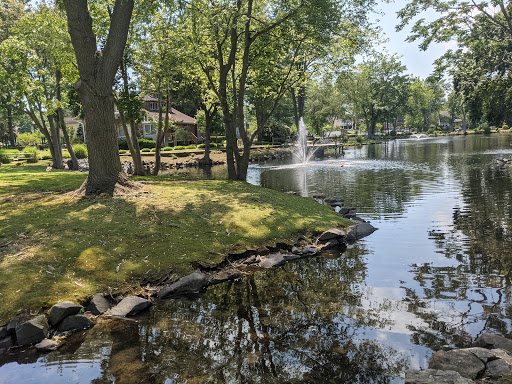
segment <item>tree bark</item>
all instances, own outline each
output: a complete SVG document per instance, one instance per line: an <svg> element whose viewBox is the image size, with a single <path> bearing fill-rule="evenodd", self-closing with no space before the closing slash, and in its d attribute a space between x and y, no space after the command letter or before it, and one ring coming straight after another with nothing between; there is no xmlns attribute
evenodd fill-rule
<svg viewBox="0 0 512 384"><path fill-rule="evenodd" d="M205 150L203 158L199 160L199 165L212 166L212 161L210 157L210 152L211 134L213 122L213 119L215 115L217 110L217 106L215 105L209 108L203 105L203 110L205 113Z"/></svg>
<svg viewBox="0 0 512 384"><path fill-rule="evenodd" d="M13 110L12 106L8 104L6 109L7 113L7 121L9 137L10 145L13 147L17 146L16 145L16 136L14 132L13 115L12 117ZM10 102L10 94L8 97L8 102Z"/></svg>
<svg viewBox="0 0 512 384"><path fill-rule="evenodd" d="M61 141L60 131L59 126L55 124L55 120L53 115L47 115L48 122L50 127L50 133L52 140L51 144L54 149L54 161L53 168L58 169L62 169L64 168L62 152Z"/></svg>
<svg viewBox="0 0 512 384"><path fill-rule="evenodd" d="M118 191L123 192L136 187L122 170L118 151L117 134L114 123L114 98L112 92L113 83L123 55L134 5L134 0L116 0L112 14L109 33L102 51L97 51L97 42L92 27L92 19L89 12L87 0L63 0L68 20L68 29L75 52L80 78L75 85L83 107L87 126L86 135L89 159L89 175L79 191L88 195L113 194Z"/></svg>
<svg viewBox="0 0 512 384"><path fill-rule="evenodd" d="M166 113L164 127L162 130L162 118L161 97L158 98L159 106L159 114L158 131L156 143L155 156L155 165L153 171L153 176L157 176L159 172L161 165L161 147L169 128L170 101L169 92L167 92L166 99Z"/></svg>

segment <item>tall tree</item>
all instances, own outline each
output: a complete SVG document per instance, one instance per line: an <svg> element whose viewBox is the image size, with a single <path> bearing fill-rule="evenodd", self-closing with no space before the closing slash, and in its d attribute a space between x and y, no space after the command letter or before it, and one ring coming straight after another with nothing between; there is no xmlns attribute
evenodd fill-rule
<svg viewBox="0 0 512 384"><path fill-rule="evenodd" d="M111 14L109 31L105 43L102 48L98 47L96 36L93 30L93 21L88 6L88 0L63 0L68 20L68 29L74 49L80 77L75 86L80 98L87 123L86 135L88 148L89 168L89 174L81 189L87 195L93 195L104 194L113 195L117 188L131 188L136 187L123 171L118 153L117 134L114 123L114 99L112 90L116 74L122 59L134 5L134 0L116 0Z"/></svg>

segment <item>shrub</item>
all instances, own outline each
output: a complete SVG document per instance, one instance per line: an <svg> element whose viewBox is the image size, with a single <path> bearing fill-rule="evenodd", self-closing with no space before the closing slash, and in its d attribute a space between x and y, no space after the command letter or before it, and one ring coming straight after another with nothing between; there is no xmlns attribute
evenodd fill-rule
<svg viewBox="0 0 512 384"><path fill-rule="evenodd" d="M175 150L182 150L186 148L185 146L176 146L172 149Z"/></svg>
<svg viewBox="0 0 512 384"><path fill-rule="evenodd" d="M9 156L5 154L7 153L15 153L13 152L9 152L9 150L0 150L0 162L4 164L7 164L11 162L12 160L12 156ZM17 149L16 152L18 152Z"/></svg>
<svg viewBox="0 0 512 384"><path fill-rule="evenodd" d="M151 152L151 149L149 148L142 148L141 151L142 152L148 153L146 152Z"/></svg>
<svg viewBox="0 0 512 384"><path fill-rule="evenodd" d="M45 152L39 156L43 160L51 160L52 158L51 153L47 152Z"/></svg>
<svg viewBox="0 0 512 384"><path fill-rule="evenodd" d="M85 144L78 144L74 146L73 145L73 149L75 154L78 159L84 159L88 157L88 153L87 148Z"/></svg>
<svg viewBox="0 0 512 384"><path fill-rule="evenodd" d="M205 144L198 144L197 147L198 148L200 149L205 148Z"/></svg>
<svg viewBox="0 0 512 384"><path fill-rule="evenodd" d="M143 138L139 138L141 139L138 139L140 149L141 148L155 148L156 146L156 141L154 140Z"/></svg>
<svg viewBox="0 0 512 384"><path fill-rule="evenodd" d="M122 149L124 150L119 150L119 154L125 154L129 151L127 150Z"/></svg>
<svg viewBox="0 0 512 384"><path fill-rule="evenodd" d="M196 149L197 148L196 145L195 145L191 144L193 145L188 145L184 148L189 149Z"/></svg>
<svg viewBox="0 0 512 384"><path fill-rule="evenodd" d="M481 123L479 127L479 130L483 131L484 134L490 134L491 132L491 128L487 122L483 122L485 123Z"/></svg>
<svg viewBox="0 0 512 384"><path fill-rule="evenodd" d="M170 151L174 149L171 147L165 147L161 149L163 150L161 151Z"/></svg>
<svg viewBox="0 0 512 384"><path fill-rule="evenodd" d="M389 132L389 134L391 137L395 137L397 134L398 133L394 130L393 130Z"/></svg>
<svg viewBox="0 0 512 384"><path fill-rule="evenodd" d="M150 152L156 152L156 148L152 148L151 147Z"/></svg>
<svg viewBox="0 0 512 384"><path fill-rule="evenodd" d="M68 151L67 150L63 150L62 153L63 158L69 159L70 157L70 155Z"/></svg>
<svg viewBox="0 0 512 384"><path fill-rule="evenodd" d="M431 129L428 129L426 133L429 134L427 135L435 134L435 130L433 128L429 128Z"/></svg>
<svg viewBox="0 0 512 384"><path fill-rule="evenodd" d="M118 142L118 148L121 150L128 150L129 148L126 140L124 139L119 139Z"/></svg>
<svg viewBox="0 0 512 384"><path fill-rule="evenodd" d="M362 143L363 139L363 137L359 135L357 136L356 137L356 142L358 143Z"/></svg>
<svg viewBox="0 0 512 384"><path fill-rule="evenodd" d="M502 129L505 130L509 130L510 129L508 125L506 123L502 125Z"/></svg>

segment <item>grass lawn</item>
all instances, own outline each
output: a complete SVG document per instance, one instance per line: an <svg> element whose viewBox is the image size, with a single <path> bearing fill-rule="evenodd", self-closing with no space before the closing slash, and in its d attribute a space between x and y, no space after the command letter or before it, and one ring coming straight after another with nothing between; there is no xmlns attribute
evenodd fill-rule
<svg viewBox="0 0 512 384"><path fill-rule="evenodd" d="M350 223L324 205L317 204L313 199L293 196L240 182L216 180L174 180L167 178L145 178L145 191L125 198L79 198L63 193L80 187L87 174L65 171L45 172L46 162L17 166L9 164L0 166L0 303L0 324L15 316L38 312L61 300L83 301L97 292L112 293L135 289L145 281L154 281L171 273L181 276L192 271L192 262L215 264L223 260L227 252L277 241L292 241L298 232L312 232Z"/></svg>

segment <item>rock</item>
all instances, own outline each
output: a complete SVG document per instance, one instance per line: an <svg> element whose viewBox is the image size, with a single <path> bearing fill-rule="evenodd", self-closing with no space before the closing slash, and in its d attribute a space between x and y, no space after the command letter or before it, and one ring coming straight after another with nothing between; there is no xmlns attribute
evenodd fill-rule
<svg viewBox="0 0 512 384"><path fill-rule="evenodd" d="M355 214L356 210L356 208L350 207L344 207L340 209L339 213L342 215L346 215L350 213L351 213Z"/></svg>
<svg viewBox="0 0 512 384"><path fill-rule="evenodd" d="M493 360L488 362L486 365L487 373L491 376L495 377L510 374L511 370L510 366L505 360L501 359L496 359L498 360Z"/></svg>
<svg viewBox="0 0 512 384"><path fill-rule="evenodd" d="M313 245L307 245L302 249L302 253L308 255L314 255L318 253L319 252L319 248L317 246Z"/></svg>
<svg viewBox="0 0 512 384"><path fill-rule="evenodd" d="M431 358L429 364L429 369L447 370L456 371L462 376L469 379L475 379L479 374L485 370L485 364L477 357L473 353L463 350L453 350L449 351L437 351Z"/></svg>
<svg viewBox="0 0 512 384"><path fill-rule="evenodd" d="M228 269L222 270L214 274L210 279L210 284L217 284L226 281L231 280L235 280L243 277L245 274L237 269L231 268L233 269Z"/></svg>
<svg viewBox="0 0 512 384"><path fill-rule="evenodd" d="M8 335L7 328L5 325L4 327L0 327L0 339L4 338Z"/></svg>
<svg viewBox="0 0 512 384"><path fill-rule="evenodd" d="M106 314L112 316L122 316L120 317L128 316L132 316L140 312L148 307L152 304L149 300L140 297L134 296L124 298L119 304L107 311Z"/></svg>
<svg viewBox="0 0 512 384"><path fill-rule="evenodd" d="M295 254L300 254L301 252L299 248L295 246L293 246L291 250L292 253Z"/></svg>
<svg viewBox="0 0 512 384"><path fill-rule="evenodd" d="M501 359L505 361L508 365L512 367L512 356L506 351L502 349L493 349L489 351L494 354L496 360L497 359Z"/></svg>
<svg viewBox="0 0 512 384"><path fill-rule="evenodd" d="M477 357L484 363L486 363L490 360L496 359L497 357L495 353L487 349L479 347L475 347L471 348L466 348L462 350L470 352L472 353Z"/></svg>
<svg viewBox="0 0 512 384"><path fill-rule="evenodd" d="M253 255L249 257L244 261L244 264L251 265L249 264L253 264L257 262L256 257L257 256Z"/></svg>
<svg viewBox="0 0 512 384"><path fill-rule="evenodd" d="M336 248L340 246L340 242L336 239L331 239L321 245L321 249L322 251Z"/></svg>
<svg viewBox="0 0 512 384"><path fill-rule="evenodd" d="M365 223L366 221L363 219L357 216L353 216L352 218L351 216L351 220L355 222Z"/></svg>
<svg viewBox="0 0 512 384"><path fill-rule="evenodd" d="M311 197L319 199L324 199L326 196L323 194L315 194Z"/></svg>
<svg viewBox="0 0 512 384"><path fill-rule="evenodd" d="M284 259L286 262L291 261L302 258L300 254L284 254L282 255Z"/></svg>
<svg viewBox="0 0 512 384"><path fill-rule="evenodd" d="M59 332L63 332L89 328L93 326L93 323L84 315L72 315L67 317L59 324L58 329Z"/></svg>
<svg viewBox="0 0 512 384"><path fill-rule="evenodd" d="M60 346L59 342L56 341L51 339L44 339L44 340L34 346L38 351L45 352L50 352L55 350Z"/></svg>
<svg viewBox="0 0 512 384"><path fill-rule="evenodd" d="M158 298L161 299L184 294L197 293L208 284L208 280L200 271L196 271L180 279L174 283L168 286L163 288L158 294Z"/></svg>
<svg viewBox="0 0 512 384"><path fill-rule="evenodd" d="M44 315L40 315L30 320L20 324L16 325L16 335L17 341L19 346L28 345L33 343L37 343L44 339L48 337L49 333L49 328L48 323Z"/></svg>
<svg viewBox="0 0 512 384"><path fill-rule="evenodd" d="M108 300L102 295L100 294L96 294L92 299L88 306L87 306L86 310L91 312L94 315L100 315L104 313L109 309L110 309L110 304Z"/></svg>
<svg viewBox="0 0 512 384"><path fill-rule="evenodd" d="M260 267L266 269L276 267L285 264L286 262L282 254L270 254L264 258L263 259L259 264Z"/></svg>
<svg viewBox="0 0 512 384"><path fill-rule="evenodd" d="M6 351L7 353L7 349L5 348L0 348L0 355L3 355Z"/></svg>
<svg viewBox="0 0 512 384"><path fill-rule="evenodd" d="M14 342L12 336L9 335L1 339L0 340L0 349L4 349L3 348L7 349L14 345Z"/></svg>
<svg viewBox="0 0 512 384"><path fill-rule="evenodd" d="M332 239L342 239L343 243L345 239L347 234L344 230L343 230L339 228L332 228L324 232L318 237L317 242L325 242Z"/></svg>
<svg viewBox="0 0 512 384"><path fill-rule="evenodd" d="M83 307L81 305L77 304L67 301L61 302L53 306L50 311L48 320L51 325L55 326L59 323L65 318L71 315L74 315L80 312Z"/></svg>
<svg viewBox="0 0 512 384"><path fill-rule="evenodd" d="M497 334L486 333L476 339L472 346L485 348L490 349L502 349L512 354L512 340L506 338Z"/></svg>
<svg viewBox="0 0 512 384"><path fill-rule="evenodd" d="M324 201L325 203L330 205L337 204L342 204L344 203L344 199L337 197L334 197L330 198L325 198Z"/></svg>
<svg viewBox="0 0 512 384"><path fill-rule="evenodd" d="M346 240L349 241L355 241L363 238L373 233L373 232L378 229L374 227L370 224L368 223L360 223L349 227L346 232L347 232Z"/></svg>
<svg viewBox="0 0 512 384"><path fill-rule="evenodd" d="M474 383L473 381L463 377L457 372L453 371L446 371L440 370L428 369L423 371L407 370L405 373L405 384L469 384Z"/></svg>
<svg viewBox="0 0 512 384"><path fill-rule="evenodd" d="M18 318L14 318L7 324L6 329L8 334L15 335L16 333L16 327L19 323L19 319Z"/></svg>

